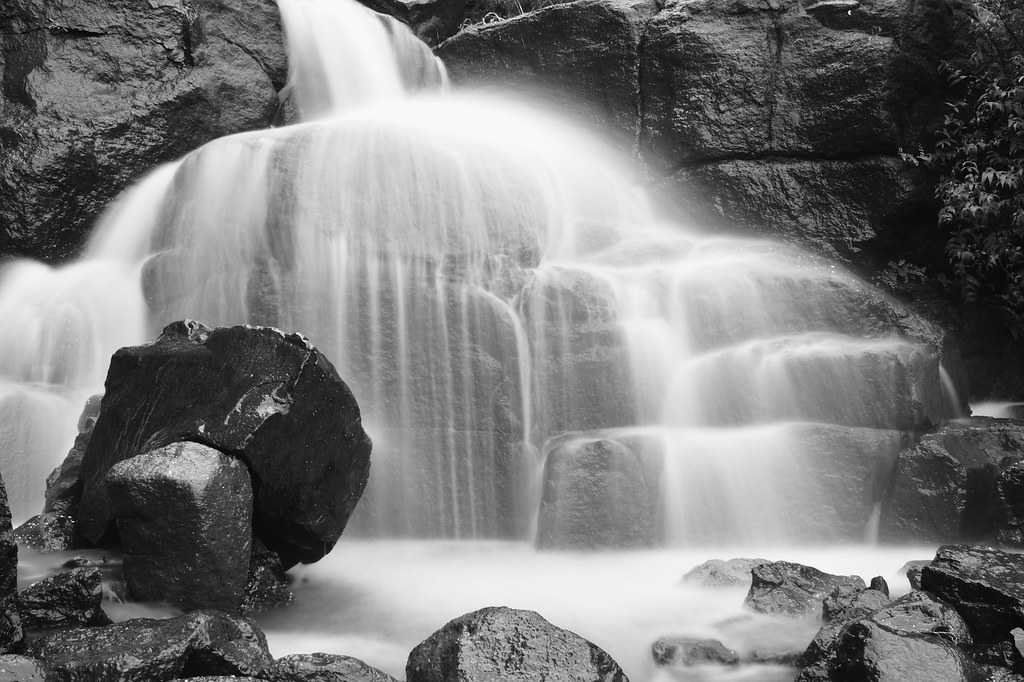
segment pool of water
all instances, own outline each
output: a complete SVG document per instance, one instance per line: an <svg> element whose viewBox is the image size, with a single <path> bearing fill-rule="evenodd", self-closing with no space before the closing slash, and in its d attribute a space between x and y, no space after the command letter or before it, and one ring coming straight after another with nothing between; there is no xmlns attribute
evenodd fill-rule
<svg viewBox="0 0 1024 682"><path fill-rule="evenodd" d="M656 669L650 655L651 644L662 635L686 635L717 638L739 652L803 650L819 627L815 621L774 618L751 613L742 607L747 588L704 588L680 583L682 575L707 559L749 556L800 562L833 573L886 577L894 596L910 589L899 570L908 560L932 558L935 547L890 548L861 545L825 548L724 547L579 554L537 551L525 543L429 541L342 541L328 557L313 565L294 568L296 601L293 606L259 616L275 657L291 653L321 651L355 656L402 679L408 651L446 622L466 612L493 605L535 610L557 626L573 630L607 650L623 667L634 682L680 680L792 680L793 670L784 666L748 665L731 668L708 666L677 672Z"/></svg>

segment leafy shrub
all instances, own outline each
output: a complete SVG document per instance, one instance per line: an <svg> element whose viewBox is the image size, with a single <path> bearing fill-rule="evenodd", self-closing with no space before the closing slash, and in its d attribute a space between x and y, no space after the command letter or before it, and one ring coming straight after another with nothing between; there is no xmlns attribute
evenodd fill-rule
<svg viewBox="0 0 1024 682"><path fill-rule="evenodd" d="M935 193L941 204L938 223L949 232L946 252L952 271L952 280L966 301L993 304L1005 310L1016 333L1024 333L1024 4L1019 0L979 0L971 26L976 46L969 59L960 63L945 62L942 68L954 95L933 152L904 155L905 160L935 169L941 174Z"/></svg>

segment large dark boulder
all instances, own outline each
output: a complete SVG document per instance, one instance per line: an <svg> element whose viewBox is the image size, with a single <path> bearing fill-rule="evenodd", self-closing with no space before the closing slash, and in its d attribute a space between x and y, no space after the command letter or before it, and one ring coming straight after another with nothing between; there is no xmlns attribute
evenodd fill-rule
<svg viewBox="0 0 1024 682"><path fill-rule="evenodd" d="M989 548L959 545L940 547L934 560L922 569L921 580L922 588L953 606L964 618L979 648L996 645L1012 639L1011 629L1024 627L1024 555L1005 552Z"/></svg>
<svg viewBox="0 0 1024 682"><path fill-rule="evenodd" d="M240 608L245 593L251 557L253 497L249 471L243 463L212 448L197 443L186 442L171 444L119 462L108 471L105 483L124 555L124 575L131 595L138 600L168 602L183 609L212 608L233 612Z"/></svg>
<svg viewBox="0 0 1024 682"><path fill-rule="evenodd" d="M832 680L863 680L872 682L912 680L924 682L930 680L966 681L975 679L976 667L964 650L973 642L966 625L954 609L924 592L913 592L864 617L849 621L836 636L829 641L827 649L813 664L803 669L797 679L801 682ZM819 642L817 637L801 663L807 665L807 658Z"/></svg>
<svg viewBox="0 0 1024 682"><path fill-rule="evenodd" d="M229 617L221 613L201 611L167 620L135 619L103 627L73 628L53 632L31 642L27 648L28 655L43 661L56 679L71 682L102 680L113 682L152 682L205 675L255 675L272 662L263 633L247 619Z"/></svg>
<svg viewBox="0 0 1024 682"><path fill-rule="evenodd" d="M82 567L59 573L34 583L18 593L18 608L23 626L27 629L46 629L79 626L93 626L110 624L110 619L100 606L103 598L102 571L95 567Z"/></svg>
<svg viewBox="0 0 1024 682"><path fill-rule="evenodd" d="M393 677L357 659L346 656L321 653L289 655L278 659L261 671L259 678L268 682L397 682Z"/></svg>
<svg viewBox="0 0 1024 682"><path fill-rule="evenodd" d="M538 524L537 545L542 548L594 549L607 548L621 548L649 545L654 541L655 525L654 502L657 496L656 489L648 484L643 465L639 457L622 443L605 439L570 439L555 448L547 455Z"/></svg>
<svg viewBox="0 0 1024 682"><path fill-rule="evenodd" d="M511 682L524 682L543 679L557 679L567 682L626 682L628 678L615 661L602 649L572 632L556 627L535 612L499 607L489 607L464 615L449 622L421 643L410 653L406 668L406 682L441 682L455 680L462 682L482 682L499 679Z"/></svg>
<svg viewBox="0 0 1024 682"><path fill-rule="evenodd" d="M86 0L75 3L7 0L0 9L0 202L0 251L57 260L74 253L89 227L114 196L156 164L173 159L216 137L270 125L277 107L277 92L284 85L286 67L278 14L273 0L197 0L193 2L138 2L134 0Z"/></svg>
<svg viewBox="0 0 1024 682"><path fill-rule="evenodd" d="M154 344L118 350L111 361L101 412L81 466L82 490L77 532L96 544L111 534L115 514L106 485L107 474L116 463L178 441L196 441L242 459L253 477L255 534L287 564L315 561L332 549L365 487L369 470L370 440L362 428L359 408L354 397L328 360L303 337L271 328L239 326L211 330L192 321L170 324Z"/></svg>
<svg viewBox="0 0 1024 682"><path fill-rule="evenodd" d="M751 571L752 583L744 603L751 609L763 613L799 616L819 613L824 600L836 587L845 586L863 590L866 586L863 579L857 576L841 576L826 573L812 567L789 562L772 562L755 566Z"/></svg>
<svg viewBox="0 0 1024 682"><path fill-rule="evenodd" d="M924 435L916 445L900 453L890 489L883 503L879 533L882 540L894 542L917 542L996 541L1008 544L1024 544L1024 422L989 418L974 418L950 423L935 432Z"/></svg>
<svg viewBox="0 0 1024 682"><path fill-rule="evenodd" d="M47 476L43 513L74 517L77 513L77 506L81 493L80 466L99 415L103 395L92 395L86 402L77 424L78 432L72 447L61 463ZM52 522L53 516L50 521L44 519L40 521L40 526L44 527Z"/></svg>

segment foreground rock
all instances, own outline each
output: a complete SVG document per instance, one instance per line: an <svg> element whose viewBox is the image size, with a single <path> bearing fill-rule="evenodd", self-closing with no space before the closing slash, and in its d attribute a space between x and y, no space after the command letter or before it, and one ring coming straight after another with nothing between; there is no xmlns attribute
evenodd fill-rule
<svg viewBox="0 0 1024 682"><path fill-rule="evenodd" d="M23 626L28 629L44 629L79 626L109 625L110 619L100 606L103 598L102 573L98 567L85 568L77 568L57 574L34 583L18 594L19 610Z"/></svg>
<svg viewBox="0 0 1024 682"><path fill-rule="evenodd" d="M998 645L1012 640L1011 631L1024 626L1024 556L982 547L958 546L944 546L939 549L934 560L922 569L921 580L922 588L954 606L970 627L976 643L981 648Z"/></svg>
<svg viewBox="0 0 1024 682"><path fill-rule="evenodd" d="M803 669L797 679L803 682L823 680L863 680L873 682L911 680L932 680L967 681L974 678L976 667L963 650L973 643L967 625L954 609L923 592L913 592L876 611L865 617L850 619L810 666ZM806 665L813 650L813 644L800 663Z"/></svg>
<svg viewBox="0 0 1024 682"><path fill-rule="evenodd" d="M544 485L538 523L538 547L545 548L596 549L603 548L623 548L648 545L654 541L655 515L650 501L657 497L648 485L642 463L636 454L619 442L610 440L570 440L549 452L544 469Z"/></svg>
<svg viewBox="0 0 1024 682"><path fill-rule="evenodd" d="M51 512L45 512L31 518L16 529L14 535L16 542L19 546L39 552L54 552L67 551L75 548L75 520L72 516Z"/></svg>
<svg viewBox="0 0 1024 682"><path fill-rule="evenodd" d="M39 522L40 528L46 528L56 518L77 516L77 507L81 494L80 468L100 411L102 395L94 395L88 398L78 421L78 433L73 445L64 459L47 477L43 512ZM68 536L68 542L73 541L72 537Z"/></svg>
<svg viewBox="0 0 1024 682"><path fill-rule="evenodd" d="M397 682L393 677L354 658L345 656L320 653L291 655L278 659L262 671L259 676L262 681L273 682Z"/></svg>
<svg viewBox="0 0 1024 682"><path fill-rule="evenodd" d="M196 612L168 620L136 619L108 626L61 630L44 636L28 645L27 654L42 660L57 680L75 680L158 681L205 675L228 675L255 676L272 662L263 633L248 620L230 617L217 612Z"/></svg>
<svg viewBox="0 0 1024 682"><path fill-rule="evenodd" d="M727 560L711 559L689 570L682 578L682 582L707 587L749 586L752 580L751 572L754 567L761 564L772 563L765 559L747 558L736 558Z"/></svg>
<svg viewBox="0 0 1024 682"><path fill-rule="evenodd" d="M249 613L291 602L294 598L285 569L278 555L268 549L257 539L253 543L242 608L243 613Z"/></svg>
<svg viewBox="0 0 1024 682"><path fill-rule="evenodd" d="M16 602L18 550L14 535L6 487L2 477L0 477L0 654L5 654L15 650L20 646L23 636L20 618L18 614Z"/></svg>
<svg viewBox="0 0 1024 682"><path fill-rule="evenodd" d="M328 360L303 337L269 328L239 326L212 330L192 321L170 324L154 344L118 350L111 361L100 415L81 466L82 493L77 531L92 543L100 543L111 534L116 513L106 486L107 473L119 462L178 441L198 441L241 458L252 474L254 495L254 523L261 540L289 566L299 561L314 562L333 548L367 482L371 442L363 430L357 402Z"/></svg>
<svg viewBox="0 0 1024 682"><path fill-rule="evenodd" d="M277 91L285 84L286 66L278 15L273 0L201 0L187 4L163 2L141 3L130 0L86 0L74 3L41 3L30 0L6 0L0 12L0 49L7 65L0 64L5 86L0 94L0 138L5 148L0 167L0 252L56 259L72 255L101 211L115 195L155 165L176 158L216 137L270 125L277 108Z"/></svg>
<svg viewBox="0 0 1024 682"><path fill-rule="evenodd" d="M17 655L0 655L0 682L47 682L49 678L46 670L40 662L34 659Z"/></svg>
<svg viewBox="0 0 1024 682"><path fill-rule="evenodd" d="M819 613L825 598L837 587L846 587L862 590L867 588L862 578L855 576L841 576L828 574L811 567L789 562L773 562L755 566L751 571L752 583L744 604L757 612L795 616L805 616Z"/></svg>
<svg viewBox="0 0 1024 682"><path fill-rule="evenodd" d="M166 601L183 609L214 608L231 612L239 610L245 593L250 564L252 540L252 491L249 472L239 460L197 443L175 443L116 463L107 473L106 486L124 553L124 575L132 597L142 601Z"/></svg>
<svg viewBox="0 0 1024 682"><path fill-rule="evenodd" d="M719 640L682 637L662 637L652 645L652 656L656 664L663 666L683 667L704 664L737 665L740 661L740 656L734 651L726 647Z"/></svg>
<svg viewBox="0 0 1024 682"><path fill-rule="evenodd" d="M439 682L450 680L465 682L482 682L499 679L511 682L556 679L566 682L624 682L628 679L618 665L605 651L574 633L556 627L534 612L498 607L489 607L462 616L451 621L420 644L410 653L406 668L407 682Z"/></svg>
<svg viewBox="0 0 1024 682"><path fill-rule="evenodd" d="M890 492L884 501L879 532L882 539L893 542L995 542L1024 546L1024 422L989 418L973 418L948 424L937 431L923 436L919 443L900 454Z"/></svg>

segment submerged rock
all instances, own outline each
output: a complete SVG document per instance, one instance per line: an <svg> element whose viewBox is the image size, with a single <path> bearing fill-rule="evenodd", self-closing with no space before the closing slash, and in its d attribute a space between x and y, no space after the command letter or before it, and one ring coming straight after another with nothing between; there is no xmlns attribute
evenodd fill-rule
<svg viewBox="0 0 1024 682"><path fill-rule="evenodd" d="M682 578L682 582L706 587L749 586L751 582L751 571L755 566L771 562L765 559L735 558L727 560L711 559L689 570Z"/></svg>
<svg viewBox="0 0 1024 682"><path fill-rule="evenodd" d="M173 444L118 462L106 473L105 486L124 552L124 575L132 597L144 601L165 601L185 609L216 608L231 612L239 609L245 593L251 555L253 498L249 471L240 461L204 445L186 442Z"/></svg>
<svg viewBox="0 0 1024 682"><path fill-rule="evenodd" d="M255 676L272 661L262 632L246 619L233 618L217 612L194 612L187 615L165 620L135 619L107 626L67 629L48 634L30 643L27 648L29 655L42 660L56 678L62 680L160 681L205 675L230 675Z"/></svg>
<svg viewBox="0 0 1024 682"><path fill-rule="evenodd" d="M750 608L763 613L803 616L819 613L825 598L837 587L846 587L863 590L867 586L859 576L841 576L828 574L809 566L787 562L773 562L755 566L752 570L752 583L744 603Z"/></svg>
<svg viewBox="0 0 1024 682"><path fill-rule="evenodd" d="M278 659L264 669L259 675L260 679L270 682L397 682L393 677L357 659L346 656L321 653L295 654Z"/></svg>
<svg viewBox="0 0 1024 682"><path fill-rule="evenodd" d="M654 541L654 512L651 501L655 496L647 482L643 466L636 454L619 442L610 440L578 440L572 439L550 451L545 465L543 491L539 515L537 543L540 548L560 548L583 549L620 548L649 545Z"/></svg>
<svg viewBox="0 0 1024 682"><path fill-rule="evenodd" d="M545 679L556 679L566 682L627 682L628 678L615 661L602 649L572 632L556 627L535 612L499 607L488 607L462 616L451 621L422 642L410 653L406 668L407 682L440 682L457 679L463 682L485 682L499 679L510 682L524 682Z"/></svg>
<svg viewBox="0 0 1024 682"><path fill-rule="evenodd" d="M242 326L212 329L190 321L170 324L154 344L118 350L110 363L102 409L80 469L83 485L77 530L90 542L99 543L110 533L115 513L105 487L106 474L117 463L177 441L194 440L239 457L253 476L255 528L259 538L287 564L316 561L334 546L365 487L369 470L370 440L362 428L359 408L351 392L327 359L303 337L269 328Z"/></svg>
<svg viewBox="0 0 1024 682"><path fill-rule="evenodd" d="M917 542L996 541L1009 544L1024 544L1024 422L989 418L973 418L948 424L937 431L923 436L918 444L900 453L891 488L883 503L879 532L881 539L892 542Z"/></svg>
<svg viewBox="0 0 1024 682"><path fill-rule="evenodd" d="M110 624L110 619L100 606L103 598L102 572L98 567L85 568L74 568L36 582L18 593L18 606L23 626L28 629L46 629L76 626L93 626Z"/></svg>
<svg viewBox="0 0 1024 682"><path fill-rule="evenodd" d="M717 640L680 637L662 637L652 645L652 655L656 664L664 666L687 666L707 664L737 665L740 661L739 655Z"/></svg>
<svg viewBox="0 0 1024 682"><path fill-rule="evenodd" d="M1024 626L1024 555L1005 552L989 548L958 545L940 547L934 560L922 569L921 582L922 588L953 606L968 624L978 646L982 649L1011 639L1011 630Z"/></svg>
<svg viewBox="0 0 1024 682"><path fill-rule="evenodd" d="M51 679L45 667L38 660L18 655L0 655L0 682L47 682Z"/></svg>

